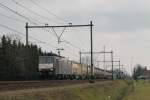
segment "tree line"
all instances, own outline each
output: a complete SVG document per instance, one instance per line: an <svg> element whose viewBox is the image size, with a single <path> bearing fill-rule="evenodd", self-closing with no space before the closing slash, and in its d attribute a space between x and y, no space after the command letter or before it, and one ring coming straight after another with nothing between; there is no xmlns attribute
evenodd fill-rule
<svg viewBox="0 0 150 100"><path fill-rule="evenodd" d="M137 64L134 68L133 73L132 77L133 75L133 79L137 80L138 79L145 79L146 78L146 74L147 68L139 64Z"/></svg>

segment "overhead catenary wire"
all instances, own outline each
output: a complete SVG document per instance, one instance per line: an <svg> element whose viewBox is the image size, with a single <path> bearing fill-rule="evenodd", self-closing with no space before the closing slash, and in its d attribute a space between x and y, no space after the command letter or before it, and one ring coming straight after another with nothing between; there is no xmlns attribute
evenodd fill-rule
<svg viewBox="0 0 150 100"><path fill-rule="evenodd" d="M17 21L22 23L26 22L25 21L12 17L5 15L0 13L0 16L2 16L11 20Z"/></svg>
<svg viewBox="0 0 150 100"><path fill-rule="evenodd" d="M25 19L26 20L28 20L33 23L35 24L37 23L35 23L28 18L22 15L16 11L8 7L1 3L0 2L0 6L7 10L8 10L13 13L14 13L19 16ZM10 30L15 32L20 33L23 35L24 35L24 34L18 31L7 26L1 24L1 27L4 27ZM18 22L18 19L6 16L6 15L1 14L1 15L13 20L17 20ZM20 20L19 19L19 21L20 21ZM22 21L21 20L21 22L22 22Z"/></svg>
<svg viewBox="0 0 150 100"><path fill-rule="evenodd" d="M14 3L18 5L31 12L32 13L45 18L49 19L49 18L41 15L33 11L19 3L14 0L12 0ZM37 20L33 19L32 20L34 20L41 24L41 22ZM34 24L38 25L37 24L37 23L34 22ZM63 33L65 29L63 31L61 34L62 36L62 33ZM18 12L18 14L19 14L19 13ZM21 15L21 14L20 13L20 15ZM22 16L23 16L23 15L22 14ZM29 21L30 21L30 20L29 19ZM33 22L34 21L32 21L32 22ZM43 24L43 23L42 22L42 24Z"/></svg>
<svg viewBox="0 0 150 100"><path fill-rule="evenodd" d="M0 27L3 27L16 33L18 33L23 36L25 36L25 34L14 29L2 24L0 24ZM42 42L42 41L35 38L31 36L30 35L31 38L42 43L46 43L44 42Z"/></svg>
<svg viewBox="0 0 150 100"><path fill-rule="evenodd" d="M25 34L14 29L2 24L0 24L0 27L2 27L12 31L21 35L25 36ZM34 40L38 41L38 42L52 46L52 47L56 48L58 47L54 46L53 45L48 43L35 38L31 36L28 36Z"/></svg>
<svg viewBox="0 0 150 100"><path fill-rule="evenodd" d="M36 25L39 25L27 17L16 11L12 9L7 6L3 5L5 4L0 3L0 6L5 9L17 15L26 20L27 20L32 23ZM12 30L14 31L13 29L8 27L6 25L5 29L7 27L7 29ZM38 41L38 39L33 39L36 40ZM68 42L68 44L72 44L70 43ZM19 33L21 33L20 31ZM57 48L56 46L55 48ZM4 25L3 26L4 28ZM2 26L1 25L1 27L2 27ZM17 32L17 33L18 33L19 32ZM43 41L43 43L44 43L44 42ZM16 31L15 31L15 32L16 32Z"/></svg>
<svg viewBox="0 0 150 100"><path fill-rule="evenodd" d="M99 53L95 60L97 60L99 58L100 54L101 53ZM105 52L105 48L102 52L104 51ZM104 58L105 60L105 55ZM104 54L105 54L106 53L104 53Z"/></svg>
<svg viewBox="0 0 150 100"><path fill-rule="evenodd" d="M79 59L79 55L78 55L74 53L69 50L67 50L67 53L71 53L70 54L75 56L73 57L77 57L75 58Z"/></svg>
<svg viewBox="0 0 150 100"><path fill-rule="evenodd" d="M59 41L67 44L77 49L81 50L81 48L77 46L66 40L62 39L63 40ZM54 31L52 27L52 30L55 36L58 37L59 37L55 31L55 29ZM63 32L62 31L62 33L63 33Z"/></svg>
<svg viewBox="0 0 150 100"><path fill-rule="evenodd" d="M64 32L66 28L65 26L61 33L59 36L53 27L51 28L58 40L58 44L59 42L63 42L67 44L68 44L73 47L80 50L81 52L81 48L75 45L68 41L62 39L61 41L60 39Z"/></svg>
<svg viewBox="0 0 150 100"><path fill-rule="evenodd" d="M8 10L13 13L17 15L26 20L27 20L35 25L39 25L27 17L12 9L8 7L1 3L0 2L0 6L6 9L7 10ZM39 20L38 22L40 23ZM35 19L34 18L34 20L35 20Z"/></svg>
<svg viewBox="0 0 150 100"><path fill-rule="evenodd" d="M61 36L63 33L65 29L64 28L62 32L59 36L56 32L55 36L56 34L56 38L57 37ZM72 44L68 42L67 44ZM73 52L72 55L75 55ZM77 57L79 58L78 55ZM63 40L63 42L64 42L64 41ZM69 52L70 52L70 51L69 50Z"/></svg>
<svg viewBox="0 0 150 100"><path fill-rule="evenodd" d="M64 27L60 35L59 36L53 27L52 26L52 30L55 34L58 40L58 44L60 42L62 41L60 41L61 37L66 29L66 27Z"/></svg>
<svg viewBox="0 0 150 100"><path fill-rule="evenodd" d="M66 28L67 27L64 27L60 35L59 36L53 27L51 28L54 33L59 41L59 39L60 39Z"/></svg>
<svg viewBox="0 0 150 100"><path fill-rule="evenodd" d="M0 7L4 8L4 9L9 11L15 14L28 21L35 25L39 25L27 17L20 13L12 9L5 5L1 3L0 2ZM34 19L35 20L40 23L38 20Z"/></svg>
<svg viewBox="0 0 150 100"><path fill-rule="evenodd" d="M25 9L31 13L40 17L49 21L54 21L52 22L58 23L58 22L55 21L48 17L42 15L32 10L20 3L15 0L12 0L12 2L13 2L17 5L23 8L24 9ZM59 23L59 24L60 24L61 23Z"/></svg>
<svg viewBox="0 0 150 100"><path fill-rule="evenodd" d="M39 25L38 24L26 17L14 10L6 6L1 3L0 2L0 6L4 8L17 15L24 19L29 21L35 25ZM4 25L1 25L1 27L4 27L10 30L15 32L20 33L23 35L23 33L19 32L16 30ZM40 43L44 43L46 42L41 42L41 40L36 39L32 37L32 39L37 40L39 42L40 40ZM58 47L54 46L52 47L56 48ZM48 43L48 44L52 46L52 45ZM31 36L30 35L30 37L31 37Z"/></svg>
<svg viewBox="0 0 150 100"><path fill-rule="evenodd" d="M81 50L81 48L75 45L68 41L64 40L61 41L79 50Z"/></svg>
<svg viewBox="0 0 150 100"><path fill-rule="evenodd" d="M55 16L56 18L66 23L70 23L70 22L65 20L65 19L58 16L44 7L35 2L36 1L30 0L33 4L42 9L51 15Z"/></svg>
<svg viewBox="0 0 150 100"><path fill-rule="evenodd" d="M18 34L25 36L25 34L16 30L5 25L0 24L0 27L8 28L7 29L12 31L16 33L20 33ZM31 39L35 40L41 43L50 45L55 48L57 48L57 47L52 45L48 43L35 38L31 36L28 37L33 38Z"/></svg>
<svg viewBox="0 0 150 100"><path fill-rule="evenodd" d="M8 7L1 3L0 2L0 6L9 11L17 15L26 20L27 20L35 25L39 25L27 17L12 9ZM9 29L12 29L10 28L6 27ZM12 30L14 30L13 28ZM17 31L17 33L18 33L18 32ZM19 33L20 33L20 32L19 31ZM56 48L56 47L55 46L55 48Z"/></svg>
<svg viewBox="0 0 150 100"><path fill-rule="evenodd" d="M37 14L35 15L42 16L40 15L37 13L36 13L24 6L19 4L19 3L14 0L12 0L12 1L26 9L32 13ZM53 31L58 39L60 39L60 38L64 32L66 28L67 27L65 27L62 32L60 36L58 36L58 35L54 29L52 28ZM66 43L78 49L80 49L80 48L67 41L63 41ZM37 21L40 23L42 22ZM43 15L42 17L44 17ZM47 30L46 29L46 31L47 31ZM49 31L48 30L48 32L49 32Z"/></svg>
<svg viewBox="0 0 150 100"><path fill-rule="evenodd" d="M33 11L19 3L14 0L12 0L14 3L18 5L31 12L32 13L47 19L51 19L50 18L43 16ZM66 28L67 27L65 27L59 37L58 35L54 29L52 27L53 31L58 39L60 39L60 38L64 32ZM72 45L70 42L66 41L64 42L68 44L69 44L73 46L74 46L74 47L79 49L79 47ZM39 23L40 23L40 22L39 21Z"/></svg>
<svg viewBox="0 0 150 100"><path fill-rule="evenodd" d="M0 26L12 31L16 33L20 33L17 35L22 34L20 35L25 36L25 34L16 30L5 25L0 24ZM18 21L23 23L23 21L12 17L7 16L3 14L0 14L1 15L5 17L7 17L12 20ZM30 36L30 38L32 38L34 40L38 41L40 43L45 43L47 42L44 42L40 40ZM52 46L56 48L58 47ZM52 44L47 43L50 45Z"/></svg>
<svg viewBox="0 0 150 100"><path fill-rule="evenodd" d="M28 17L26 17L26 20L30 21L31 23L33 23L34 25L39 25L33 21L32 20L35 20L37 22L41 24L45 24L40 22L39 20L37 20L37 19L33 18L30 17L30 19ZM36 14L36 13L32 12L33 11L19 3L14 0L11 1L20 6L23 7L25 9L33 13ZM24 15L21 14L21 13L19 13L21 15L25 17ZM31 20L31 19L33 19ZM38 14L38 13L37 13ZM31 21L32 21L32 22Z"/></svg>
<svg viewBox="0 0 150 100"><path fill-rule="evenodd" d="M0 6L1 6L12 12L25 19L26 20L27 20L36 25L38 25L38 24L26 17L14 10L6 6L1 3L0 2ZM69 43L67 44L72 44L70 43ZM40 22L39 21L39 23L40 23Z"/></svg>
<svg viewBox="0 0 150 100"><path fill-rule="evenodd" d="M26 20L27 20L36 25L36 23L31 20L18 12L12 9L5 5L1 3L0 2L0 6L9 11L16 14L17 15L21 17Z"/></svg>
<svg viewBox="0 0 150 100"><path fill-rule="evenodd" d="M74 31L73 34L76 34L78 40L78 42L79 40L82 45L82 50L81 48L80 51L86 51L88 49L83 48L85 46L84 43L83 43L78 35L78 33L77 35ZM74 28L70 28L72 29L76 31L78 30ZM74 46L78 48L80 47L76 46ZM84 46L83 47L83 45L84 45ZM81 45L80 45L80 46L81 46Z"/></svg>

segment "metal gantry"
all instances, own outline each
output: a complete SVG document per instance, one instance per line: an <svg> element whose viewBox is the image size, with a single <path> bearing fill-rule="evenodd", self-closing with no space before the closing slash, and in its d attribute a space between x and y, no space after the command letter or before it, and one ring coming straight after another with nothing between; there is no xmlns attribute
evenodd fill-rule
<svg viewBox="0 0 150 100"><path fill-rule="evenodd" d="M120 64L120 60L116 61L112 61L114 62L117 62L119 64L117 65L112 65L114 66L118 66L119 68L119 77L121 77L121 72L120 74L121 70L121 65L122 67L124 66ZM111 61L96 61L99 62L113 62ZM106 65L109 66L113 66L111 65Z"/></svg>
<svg viewBox="0 0 150 100"><path fill-rule="evenodd" d="M112 80L114 80L113 75L113 68L114 70L113 61L113 51L112 50L109 52L105 51L97 52L93 52L93 54L101 54L105 53L106 55L106 53L111 54L111 58L112 66L111 64L112 68ZM80 52L82 51L79 52L80 56L80 64L81 62L82 54L90 54L90 52Z"/></svg>
<svg viewBox="0 0 150 100"><path fill-rule="evenodd" d="M31 28L53 28L51 29L56 28L65 27L63 28L72 27L90 27L90 38L91 36L90 40L90 44L91 52L90 50L91 58L91 80L93 75L94 75L93 68L93 24L91 20L90 23L91 24L81 25L72 25L72 23L70 24L69 22L69 25L60 25L56 26L58 25L54 26L48 26L50 25L41 26L37 26L39 25L35 26L29 26L27 22L25 27L26 29L26 45L28 45L28 29ZM58 42L60 41L60 37L57 38L59 39Z"/></svg>

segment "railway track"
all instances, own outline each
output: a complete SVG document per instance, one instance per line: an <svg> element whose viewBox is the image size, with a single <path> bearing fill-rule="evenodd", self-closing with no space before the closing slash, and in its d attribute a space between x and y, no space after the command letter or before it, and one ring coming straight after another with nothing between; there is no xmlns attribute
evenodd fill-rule
<svg viewBox="0 0 150 100"><path fill-rule="evenodd" d="M59 87L68 85L79 84L86 83L90 81L88 80L45 80L47 81L43 80L45 81L0 81L0 92L7 91L20 90L27 89L38 88L53 87Z"/></svg>

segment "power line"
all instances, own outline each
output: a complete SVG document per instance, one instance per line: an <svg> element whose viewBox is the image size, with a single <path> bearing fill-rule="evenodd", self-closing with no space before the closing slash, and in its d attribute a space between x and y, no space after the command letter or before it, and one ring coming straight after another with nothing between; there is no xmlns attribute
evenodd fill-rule
<svg viewBox="0 0 150 100"><path fill-rule="evenodd" d="M5 25L0 24L0 26L5 28L14 32L22 35L25 36L25 34L16 30L9 27ZM31 36L28 36L34 40L47 45L49 46L49 45L55 48L56 48L58 47L54 46L53 45L48 43L35 38Z"/></svg>
<svg viewBox="0 0 150 100"><path fill-rule="evenodd" d="M26 17L14 10L1 3L0 2L0 6L7 10L12 12L13 13L14 13L19 16L25 19L26 20L30 21L31 23L36 24L36 23L31 20L30 19Z"/></svg>
<svg viewBox="0 0 150 100"><path fill-rule="evenodd" d="M36 23L35 22L24 16L23 15L17 12L18 12L8 7L3 4L1 2L0 5L1 7L5 8L6 10L11 11L13 13L19 16L24 19L30 21L32 23L36 25L39 25ZM14 31L14 29L12 29L7 27L8 29L10 29ZM17 32L18 33L15 29L15 32ZM19 33L21 33L20 31ZM6 27L5 27L6 28Z"/></svg>
<svg viewBox="0 0 150 100"><path fill-rule="evenodd" d="M50 21L56 22L54 21L48 17L42 15L38 13L37 13L30 9L18 2L14 0L11 1L13 2L17 5L25 9L31 13L32 13L38 16L47 20L52 20Z"/></svg>
<svg viewBox="0 0 150 100"><path fill-rule="evenodd" d="M52 12L51 12L47 9L35 2L36 1L30 0L32 3L45 11L51 15L55 16L56 18L64 22L70 23L69 22L65 20L65 19L58 16Z"/></svg>
<svg viewBox="0 0 150 100"><path fill-rule="evenodd" d="M57 34L53 27L51 28L52 30L55 34L58 40L58 44L61 42L63 42L70 45L71 46L77 49L81 50L81 48L80 48L77 46L76 46L70 42L65 40L63 40L61 41L60 39L64 32L66 28L65 26L60 35Z"/></svg>
<svg viewBox="0 0 150 100"><path fill-rule="evenodd" d="M28 18L29 17L25 17L25 16L10 8L1 3L0 2L0 6L6 9L7 10L11 11L12 12L26 20L30 21L32 23L37 25L37 23L36 23ZM22 35L26 35L16 30L6 26L2 25L0 25L2 27L4 27L8 29L17 33L21 33ZM42 43L46 43L42 41L34 38L33 37L31 38L37 41L40 41ZM73 46L70 42L67 42L65 43L69 44ZM14 19L7 16L9 18L14 20L18 20L16 19ZM56 48L58 47L52 46ZM49 45L53 46L50 44L49 44ZM39 20L38 22L40 23ZM35 20L35 19L34 18L34 20ZM36 21L37 21L37 20L36 19ZM31 37L31 36L30 35L30 37ZM48 44L48 43L47 42L47 44ZM75 47L75 46L74 45L74 47ZM76 48L77 48L77 47L76 46Z"/></svg>
<svg viewBox="0 0 150 100"><path fill-rule="evenodd" d="M16 30L4 25L0 24L0 26L7 29L12 31L16 33L18 33L24 36L26 35Z"/></svg>
<svg viewBox="0 0 150 100"><path fill-rule="evenodd" d="M0 2L0 6L9 11L10 11L15 14L26 20L27 20L35 25L39 25L27 17L16 11L12 9L1 3ZM37 21L39 20L33 19L35 20L40 23L42 22Z"/></svg>
<svg viewBox="0 0 150 100"><path fill-rule="evenodd" d="M39 25L27 17L16 11L12 9L1 3L0 2L0 6L9 11L17 15L26 20L27 20L35 25ZM40 23L37 19L36 21ZM35 20L35 19L34 18L34 20Z"/></svg>
<svg viewBox="0 0 150 100"><path fill-rule="evenodd" d="M0 6L9 11L17 15L26 20L27 20L36 25L38 25L38 24L31 20L27 17L25 17L25 16L10 8L1 3L0 2ZM25 34L18 31L7 26L1 24L0 26L8 29L17 33L19 33L23 35L25 35ZM33 37L31 38L42 43L44 43L50 45L55 48L58 48L48 43L46 43ZM30 37L31 37L31 36L30 35Z"/></svg>
<svg viewBox="0 0 150 100"><path fill-rule="evenodd" d="M84 46L86 45L82 42L84 41L81 41L80 36L79 38L78 34L76 34L78 40L78 42L79 40L82 45L82 48L84 44ZM78 30L74 28L73 28L72 29L76 31ZM84 49L83 47L83 51L86 51L85 47ZM76 33L74 32L73 32L74 34ZM80 46L81 46L81 45L80 44Z"/></svg>
<svg viewBox="0 0 150 100"><path fill-rule="evenodd" d="M1 6L5 8L8 8L6 9L12 12L25 19L31 22L32 22L32 23L37 25L37 23L33 22L33 21L26 17L14 10L6 6L1 3L0 4ZM76 46L75 46L69 42L64 42L68 44L69 44L74 47L80 49ZM20 4L18 3L13 0L11 0L17 4ZM42 23L37 20L36 21L40 23ZM27 7L22 6L25 8ZM35 19L34 18L34 20L35 20Z"/></svg>
<svg viewBox="0 0 150 100"><path fill-rule="evenodd" d="M0 16L2 16L11 20L17 21L23 23L24 23L24 21L16 18L10 17L6 15L2 14L0 14Z"/></svg>
<svg viewBox="0 0 150 100"><path fill-rule="evenodd" d="M75 48L80 50L81 49L68 41L64 40L60 40L60 38L62 35L65 29L66 28L63 29L60 35L59 36L53 28L52 28L54 32L56 37L57 37L59 42L58 43L62 42L71 46Z"/></svg>
<svg viewBox="0 0 150 100"><path fill-rule="evenodd" d="M45 19L50 19L50 18L43 16L33 11L19 3L14 0L12 0L13 2L27 10L30 11L30 12L42 17L47 18ZM62 41L78 49L80 49L80 48L74 45L68 41ZM58 36L56 32L56 30L55 32L53 28L53 30L58 39ZM61 36L65 29L64 29L60 36ZM39 23L40 23L40 22L39 21ZM47 30L46 29L46 31L47 31Z"/></svg>
<svg viewBox="0 0 150 100"><path fill-rule="evenodd" d="M23 23L25 23L25 21L12 17L6 16L8 15L0 14L0 16L2 16L8 19L16 21ZM35 19L34 18L34 20L35 20ZM39 23L40 23L40 22L39 21ZM37 24L36 23L36 25L37 25Z"/></svg>
<svg viewBox="0 0 150 100"><path fill-rule="evenodd" d="M18 33L24 36L25 36L25 34L16 30L2 24L0 24L0 26L12 31L16 33ZM31 36L30 35L31 38L42 43L46 43L42 41L35 38Z"/></svg>
<svg viewBox="0 0 150 100"><path fill-rule="evenodd" d="M65 43L77 49L81 50L81 48L77 46L76 46L70 42L62 39L62 40L58 42L61 42ZM58 38L61 36L62 36L63 32L64 32L65 28L63 29L61 34L60 36L59 36L54 29L55 28L51 28L54 34L54 36L56 36ZM47 30L46 30L46 31L50 32Z"/></svg>
<svg viewBox="0 0 150 100"><path fill-rule="evenodd" d="M59 41L65 43L77 49L81 50L81 48L77 46L66 40L62 39L62 41ZM52 30L55 36L58 37L59 37L55 31L56 30ZM52 27L52 29L53 29L53 28Z"/></svg>
<svg viewBox="0 0 150 100"><path fill-rule="evenodd" d="M77 46L76 46L70 42L65 40L63 40L61 41L77 49L81 50L81 48L80 48Z"/></svg>
<svg viewBox="0 0 150 100"><path fill-rule="evenodd" d="M69 50L67 50L67 53L71 53L69 54L74 55L78 60L79 58L79 56L73 52L72 52Z"/></svg>
<svg viewBox="0 0 150 100"><path fill-rule="evenodd" d="M16 30L4 25L0 24L0 26L12 31L16 33L18 33L24 36L25 36L25 34ZM31 36L29 37L41 43L47 43L45 42L44 42Z"/></svg>
<svg viewBox="0 0 150 100"><path fill-rule="evenodd" d="M43 16L33 11L19 3L14 0L11 1L18 5L22 7L32 13L47 19L50 20L48 19L52 20L50 18ZM71 43L67 41L64 42L66 43L78 49L80 48L76 46L75 46ZM58 35L54 29L52 28L54 32L58 39ZM62 36L63 33L65 29L64 28L60 36Z"/></svg>
<svg viewBox="0 0 150 100"><path fill-rule="evenodd" d="M65 26L60 35L58 35L56 31L55 31L53 27L51 28L52 30L55 34L58 40L58 44L60 41L60 39L66 28Z"/></svg>

